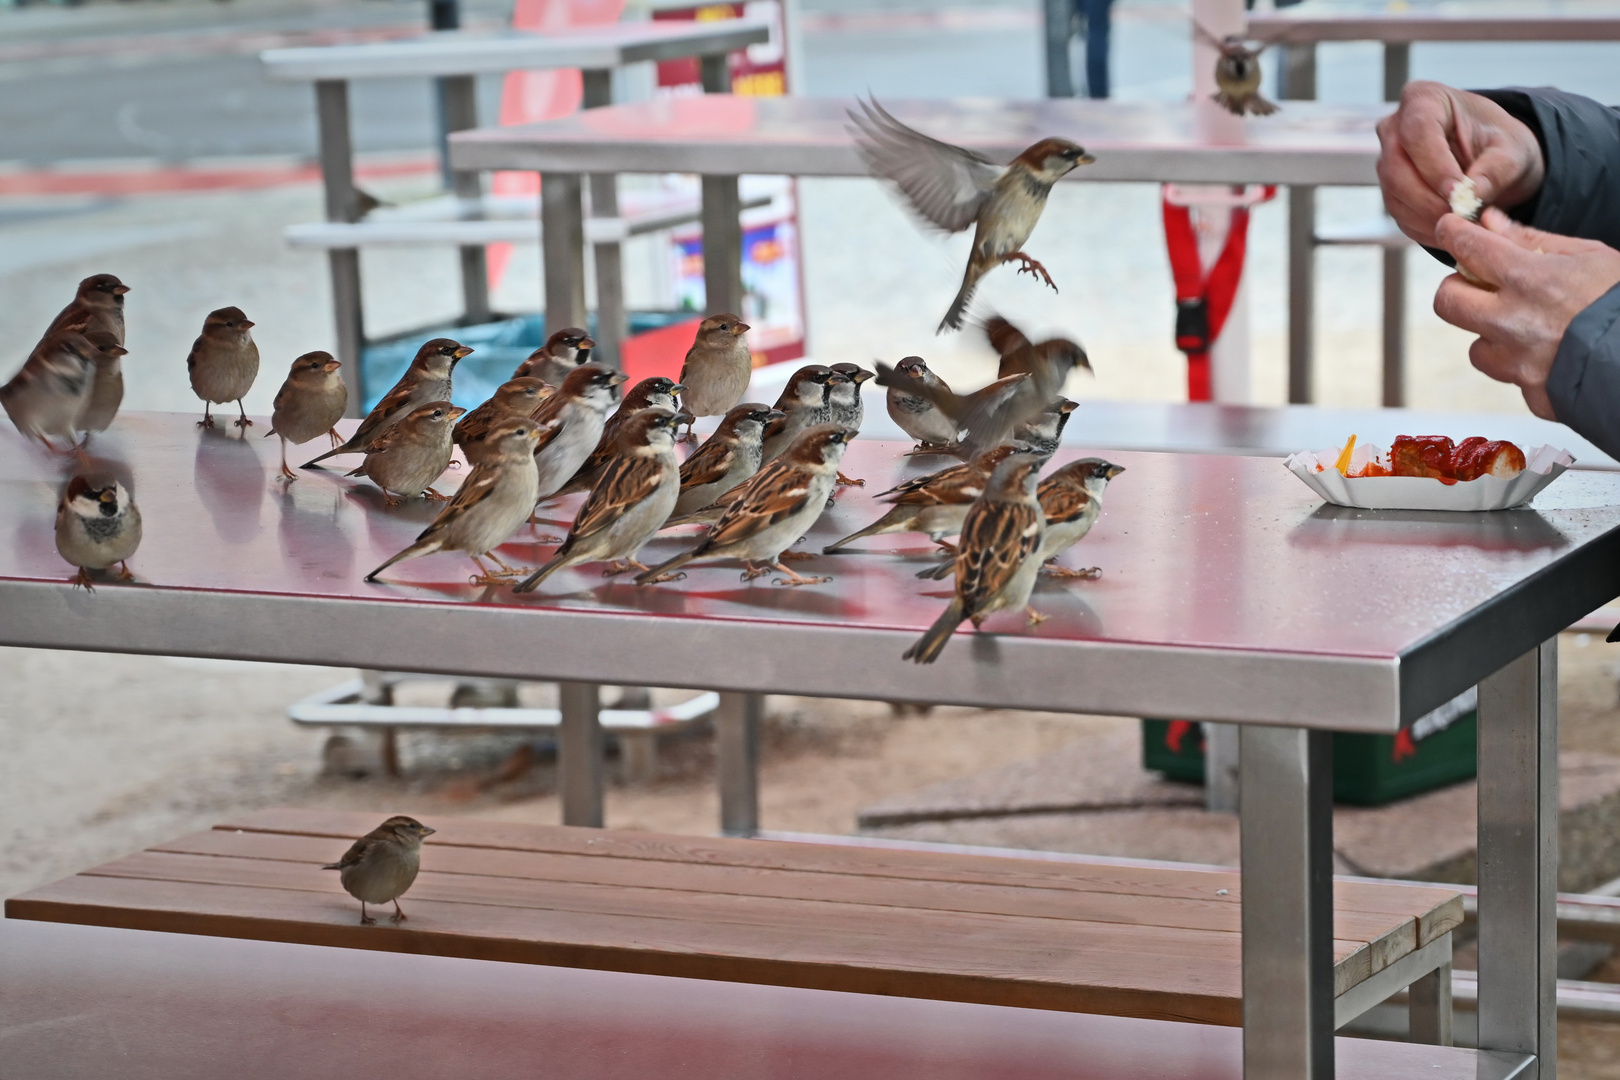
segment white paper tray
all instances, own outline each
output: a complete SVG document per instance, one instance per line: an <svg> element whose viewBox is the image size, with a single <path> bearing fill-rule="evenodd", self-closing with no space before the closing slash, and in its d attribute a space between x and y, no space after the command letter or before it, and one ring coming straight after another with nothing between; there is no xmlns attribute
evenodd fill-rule
<svg viewBox="0 0 1620 1080"><path fill-rule="evenodd" d="M1338 448L1297 453L1285 460L1285 466L1324 500L1335 505L1372 509L1471 511L1507 509L1524 505L1575 462L1567 451L1549 446L1538 446L1526 453L1527 468L1511 479L1487 476L1471 481L1448 484L1426 477L1385 477L1345 478L1334 467L1340 452Z"/></svg>

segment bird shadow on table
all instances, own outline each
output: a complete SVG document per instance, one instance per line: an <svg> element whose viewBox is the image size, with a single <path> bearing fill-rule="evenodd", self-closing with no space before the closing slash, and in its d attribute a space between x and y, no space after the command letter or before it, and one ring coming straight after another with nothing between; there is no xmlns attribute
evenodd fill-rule
<svg viewBox="0 0 1620 1080"><path fill-rule="evenodd" d="M260 512L266 489L266 474L257 449L247 442L247 430L221 425L199 431L194 458L193 485L204 507L211 516L216 534L225 543L235 545L251 543L260 531Z"/></svg>
<svg viewBox="0 0 1620 1080"><path fill-rule="evenodd" d="M278 533L280 554L284 565L301 579L312 582L349 579L354 576L354 543L341 525L346 493L329 485L302 486L288 483L275 500L280 513Z"/></svg>
<svg viewBox="0 0 1620 1080"><path fill-rule="evenodd" d="M1288 544L1300 547L1337 547L1354 544L1436 547L1468 547L1491 551L1532 551L1565 547L1571 543L1568 536L1532 508L1486 511L1378 510L1322 504L1288 534Z"/></svg>

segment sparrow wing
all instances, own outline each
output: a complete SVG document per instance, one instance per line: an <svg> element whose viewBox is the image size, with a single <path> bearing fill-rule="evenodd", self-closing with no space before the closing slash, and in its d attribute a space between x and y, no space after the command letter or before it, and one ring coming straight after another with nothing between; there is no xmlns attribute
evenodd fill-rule
<svg viewBox="0 0 1620 1080"><path fill-rule="evenodd" d="M653 495L663 481L663 466L659 458L642 455L615 458L587 498L576 518L564 547L570 546L576 539L591 535L614 522L628 510Z"/></svg>
<svg viewBox="0 0 1620 1080"><path fill-rule="evenodd" d="M960 232L975 223L1003 170L980 155L933 138L903 124L874 101L858 101L861 112L849 111L858 150L872 175L887 179L898 187L917 214L937 228L950 233Z"/></svg>
<svg viewBox="0 0 1620 1080"><path fill-rule="evenodd" d="M361 862L374 842L374 838L369 835L356 840L337 863L324 865L322 869L344 869L357 864Z"/></svg>
<svg viewBox="0 0 1620 1080"><path fill-rule="evenodd" d="M487 497L496 486L500 476L498 467L486 465L474 466L471 473L453 498L418 537L418 543L435 535L464 514L472 507Z"/></svg>
<svg viewBox="0 0 1620 1080"><path fill-rule="evenodd" d="M967 431L963 446L970 448L970 456L1007 440L1016 427L1040 411L1043 404L1038 394L1022 393L1031 377L1028 373L1018 373L998 380L964 399L958 414L958 425Z"/></svg>
<svg viewBox="0 0 1620 1080"><path fill-rule="evenodd" d="M703 541L703 549L709 549L745 539L805 507L811 488L811 477L797 467L778 461L770 462L749 484L742 488L739 495L718 520Z"/></svg>
<svg viewBox="0 0 1620 1080"><path fill-rule="evenodd" d="M945 480L953 474L968 468L967 464L958 464L921 476L906 480L883 492L877 493L874 498L884 498L888 496L905 494Z"/></svg>
<svg viewBox="0 0 1620 1080"><path fill-rule="evenodd" d="M991 316L985 320L983 327L989 342L1003 361L1003 375L1010 373L1004 369L1009 356L1031 348L1031 342L1023 332L1003 317Z"/></svg>
<svg viewBox="0 0 1620 1080"><path fill-rule="evenodd" d="M970 510L959 538L956 562L957 595L969 616L981 611L1011 580L1025 558L1032 557L1039 539L1042 524L1036 508L1021 500L1014 502L997 502L980 503Z"/></svg>
<svg viewBox="0 0 1620 1080"><path fill-rule="evenodd" d="M486 435L496 416L496 410L493 399L483 403L465 416L456 424L452 432L452 441L460 446Z"/></svg>
<svg viewBox="0 0 1620 1080"><path fill-rule="evenodd" d="M711 438L681 465L680 473L682 488L696 488L722 480L732 465L736 452L735 444L726 440L716 440Z"/></svg>
<svg viewBox="0 0 1620 1080"><path fill-rule="evenodd" d="M1038 485L1037 496L1047 522L1067 522L1080 518L1092 501L1092 496L1082 487L1068 483L1056 478L1049 478Z"/></svg>
<svg viewBox="0 0 1620 1080"><path fill-rule="evenodd" d="M897 505L920 506L961 505L973 502L982 493L987 477L965 465L955 469L950 469L935 482L901 493L888 501Z"/></svg>

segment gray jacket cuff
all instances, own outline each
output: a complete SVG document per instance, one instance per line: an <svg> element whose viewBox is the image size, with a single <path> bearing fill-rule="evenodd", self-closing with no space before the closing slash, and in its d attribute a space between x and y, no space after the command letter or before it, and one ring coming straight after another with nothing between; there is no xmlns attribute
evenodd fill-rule
<svg viewBox="0 0 1620 1080"><path fill-rule="evenodd" d="M1620 113L1589 98L1556 90L1515 88L1527 95L1539 123L1546 164L1545 179L1537 197L1533 212L1526 224L1548 232L1599 241L1620 249Z"/></svg>
<svg viewBox="0 0 1620 1080"><path fill-rule="evenodd" d="M1615 458L1620 459L1620 324L1620 285L1615 286L1573 319L1560 343L1546 386L1557 419Z"/></svg>

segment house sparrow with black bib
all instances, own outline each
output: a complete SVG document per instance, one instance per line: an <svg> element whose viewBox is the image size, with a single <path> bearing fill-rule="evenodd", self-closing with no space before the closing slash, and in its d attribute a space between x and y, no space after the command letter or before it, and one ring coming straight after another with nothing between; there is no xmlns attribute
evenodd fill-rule
<svg viewBox="0 0 1620 1080"><path fill-rule="evenodd" d="M536 415L536 420L546 429L535 449L538 488L537 503L556 496L585 462L600 441L608 413L617 397L617 388L628 378L622 373L591 362L575 368L567 377L556 393L547 398Z"/></svg>
<svg viewBox="0 0 1620 1080"><path fill-rule="evenodd" d="M697 418L724 414L740 402L751 380L753 364L751 352L743 336L751 327L729 311L710 316L700 323L693 344L686 354L678 381L686 388L681 399L682 408Z"/></svg>
<svg viewBox="0 0 1620 1080"><path fill-rule="evenodd" d="M321 869L338 870L343 888L362 903L361 925L374 925L376 920L366 913L366 904L394 903L395 912L390 921L397 923L407 918L397 901L410 888L418 874L422 841L437 831L407 816L395 815L352 845L339 861L325 865Z"/></svg>
<svg viewBox="0 0 1620 1080"><path fill-rule="evenodd" d="M596 344L582 328L568 327L551 334L544 345L534 351L513 373L513 378L538 378L553 386L560 386L574 368L589 361L589 354Z"/></svg>
<svg viewBox="0 0 1620 1080"><path fill-rule="evenodd" d="M1031 393L1044 403L1049 401L1060 393L1070 373L1077 367L1092 370L1084 349L1077 343L1065 338L1054 338L1035 344L1018 328L1003 318L993 315L983 324L987 339L999 356L998 379L1025 372L1031 375Z"/></svg>
<svg viewBox="0 0 1620 1080"><path fill-rule="evenodd" d="M287 464L286 449L288 443L299 445L327 433L334 448L343 441L334 426L347 409L348 389L339 372L342 364L325 351L314 351L302 355L293 362L288 376L274 398L271 427L266 436L275 435L280 438L280 476L290 482L298 477Z"/></svg>
<svg viewBox="0 0 1620 1080"><path fill-rule="evenodd" d="M990 449L969 463L953 466L923 477L918 477L875 497L892 503L893 507L874 523L825 547L822 554L834 554L856 540L871 536L902 532L920 532L945 551L954 554L956 548L944 539L959 533L968 510L981 494L995 466L1008 456L1021 451L1021 447L1009 443Z"/></svg>
<svg viewBox="0 0 1620 1080"><path fill-rule="evenodd" d="M787 549L809 530L826 507L846 445L857 433L841 426L826 424L803 431L784 454L761 468L701 540L691 549L636 577L637 584L648 584L697 559L735 558L744 561L743 581L750 581L775 569L786 575L775 583L794 586L822 583L831 578L800 576L782 562Z"/></svg>
<svg viewBox="0 0 1620 1080"><path fill-rule="evenodd" d="M422 405L371 442L361 465L347 474L351 476L366 475L383 490L386 503L391 506L399 505L402 499L424 496L441 501L449 501L430 486L448 469L453 453L452 434L455 422L464 412L446 400Z"/></svg>
<svg viewBox="0 0 1620 1080"><path fill-rule="evenodd" d="M671 516L676 519L707 506L720 496L741 484L757 472L762 462L764 427L784 414L759 403L741 403L728 412L714 433L681 464L680 471L680 493Z"/></svg>
<svg viewBox="0 0 1620 1080"><path fill-rule="evenodd" d="M872 174L895 184L921 220L949 234L975 226L973 246L960 289L938 330L960 329L971 297L981 277L996 265L1016 259L1023 263L1019 271L1038 275L1057 290L1045 268L1021 250L1039 221L1052 186L1075 167L1095 161L1080 146L1060 138L1045 138L1029 147L1003 169L978 154L924 135L897 120L874 101L860 103L862 114L849 113L858 149Z"/></svg>
<svg viewBox="0 0 1620 1080"><path fill-rule="evenodd" d="M117 414L124 395L124 382L120 360L128 352L111 331L92 329L86 333L86 339L96 348L92 359L94 372L90 393L75 424L87 443L91 434L103 431L110 427Z"/></svg>
<svg viewBox="0 0 1620 1080"><path fill-rule="evenodd" d="M1045 459L1037 455L1020 453L1009 456L994 469L983 493L968 511L960 536L955 561L955 597L929 630L901 656L921 664L934 662L962 620L971 620L976 630L989 615L1005 609L1026 608L1042 563L1038 556L1044 532L1044 518L1035 494L1037 474ZM1029 609L1031 626L1046 618Z"/></svg>
<svg viewBox="0 0 1620 1080"><path fill-rule="evenodd" d="M1037 558L1043 567L1087 535L1100 514L1103 495L1109 481L1125 471L1123 467L1093 456L1069 463L1042 480L1036 491L1045 521L1043 537ZM1093 579L1101 575L1101 568L1094 567L1083 570L1049 567L1043 571L1057 578Z"/></svg>
<svg viewBox="0 0 1620 1080"><path fill-rule="evenodd" d="M689 414L654 405L631 414L620 428L616 456L609 462L579 512L565 541L546 564L515 587L515 592L530 592L558 570L588 562L609 561L603 576L613 576L632 569L645 572L649 569L635 558L641 547L660 529L673 508L679 492L679 463L675 454L675 427L682 422L690 422Z"/></svg>
<svg viewBox="0 0 1620 1080"><path fill-rule="evenodd" d="M238 307L226 307L211 312L206 318L201 335L195 341L186 361L192 389L205 405L205 418L197 426L212 429L211 405L237 402L240 413L239 419L233 423L238 427L252 426L252 421L246 417L242 399L251 389L259 369L259 352L249 330L255 325Z"/></svg>
<svg viewBox="0 0 1620 1080"><path fill-rule="evenodd" d="M1278 106L1264 98L1260 93L1262 74L1259 58L1265 47L1251 48L1240 34L1218 38L1195 20L1193 24L1195 35L1218 51L1214 78L1218 89L1210 98L1235 115L1241 116L1248 112L1261 117L1278 112Z"/></svg>
<svg viewBox="0 0 1620 1080"><path fill-rule="evenodd" d="M120 581L133 579L126 562L137 550L142 536L141 515L130 496L120 483L111 480L94 483L77 474L70 481L59 503L55 526L56 547L64 559L80 569L71 584L93 591L90 570L104 570L116 563L121 565Z"/></svg>
<svg viewBox="0 0 1620 1080"><path fill-rule="evenodd" d="M928 386L936 392L950 392L949 386L936 374L932 372L921 357L909 356L900 360L893 369L900 378L886 388L886 403L889 416L904 432L918 444L912 453L925 453L955 443L957 435L956 425L938 409L930 398L910 391L905 381L909 379Z"/></svg>
<svg viewBox="0 0 1620 1080"><path fill-rule="evenodd" d="M624 424L639 412L651 408L663 409L673 413L679 411L677 395L685 388L667 377L657 376L642 380L624 394L616 411L607 418L597 445L572 478L564 486L558 494L567 494L594 489L604 471L617 454L619 437Z"/></svg>
<svg viewBox="0 0 1620 1080"><path fill-rule="evenodd" d="M533 418L541 405L556 389L552 386L535 377L516 377L499 386L490 398L462 417L453 430L452 441L461 447L469 464L474 464L483 448L483 442L491 428L501 419L512 416Z"/></svg>
<svg viewBox="0 0 1620 1080"><path fill-rule="evenodd" d="M771 422L764 431L763 461L770 462L795 441L800 433L811 427L831 422L831 399L834 387L849 384L848 378L823 365L806 365L795 371L789 379L774 408L784 414L782 418Z"/></svg>
<svg viewBox="0 0 1620 1080"><path fill-rule="evenodd" d="M98 331L111 334L117 344L123 347L125 340L124 295L131 290L112 274L98 274L83 279L79 284L75 299L58 314L47 329L45 336L64 330L72 330L87 334Z"/></svg>
<svg viewBox="0 0 1620 1080"><path fill-rule="evenodd" d="M0 404L23 437L39 440L50 451L57 452L58 448L51 440L59 437L66 445L60 449L67 451L76 446L79 419L89 401L95 374L95 358L99 350L79 331L65 330L50 334L37 345L17 374L0 389Z"/></svg>
<svg viewBox="0 0 1620 1080"><path fill-rule="evenodd" d="M839 424L860 431L864 417L864 402L859 390L865 382L873 378L875 373L852 363L831 364L831 370L845 376L852 384L847 390L841 388L829 397L830 422Z"/></svg>
<svg viewBox="0 0 1620 1080"><path fill-rule="evenodd" d="M346 442L306 462L302 467L308 468L332 456L362 452L391 425L428 402L452 400L452 376L455 365L474 350L448 338L435 338L423 344L407 369L395 385L372 409Z"/></svg>
<svg viewBox="0 0 1620 1080"><path fill-rule="evenodd" d="M493 550L511 538L530 516L535 503L536 477L534 447L541 437L542 425L533 419L515 417L501 420L486 438L486 451L453 498L411 546L391 557L364 578L375 582L378 573L396 563L443 551L463 551L478 565L479 574L471 579L476 584L496 584L523 571L507 566ZM502 569L492 573L481 561L487 555Z"/></svg>
<svg viewBox="0 0 1620 1080"><path fill-rule="evenodd" d="M1032 451L1047 455L1054 454L1060 444L1063 432L1078 403L1068 399L1059 397L1053 399L1043 411L1014 429L1012 441L1026 446Z"/></svg>

